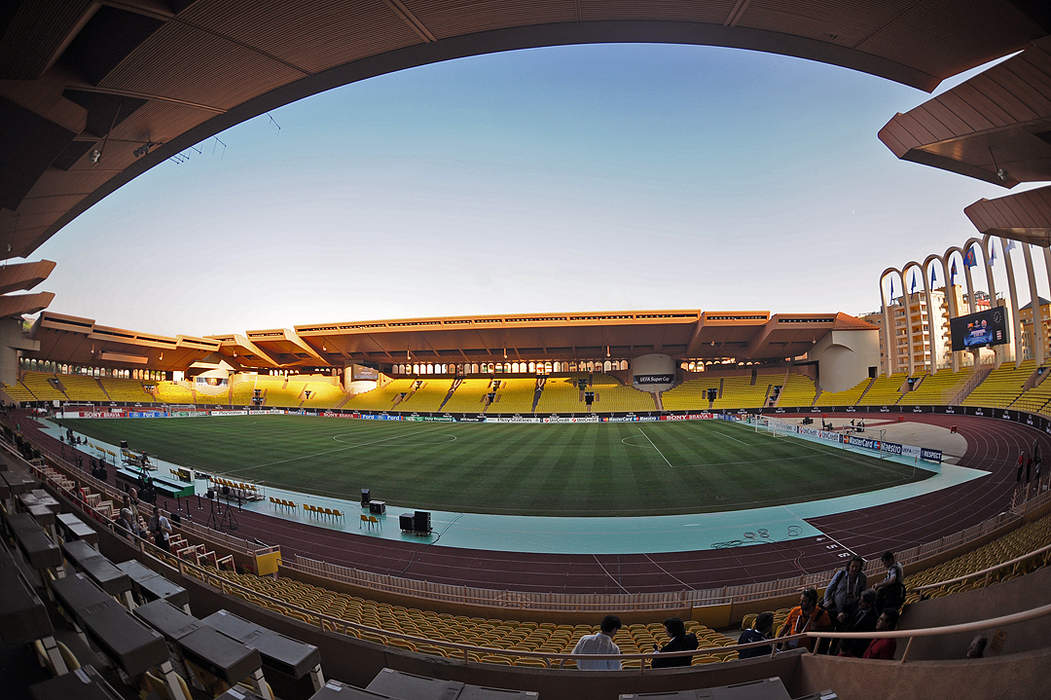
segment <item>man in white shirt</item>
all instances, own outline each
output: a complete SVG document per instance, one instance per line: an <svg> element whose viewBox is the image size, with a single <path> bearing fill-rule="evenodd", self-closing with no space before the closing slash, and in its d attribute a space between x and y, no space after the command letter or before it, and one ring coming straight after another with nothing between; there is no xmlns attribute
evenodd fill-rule
<svg viewBox="0 0 1051 700"><path fill-rule="evenodd" d="M600 627L601 631L597 634L585 635L579 640L572 653L577 654L620 654L620 648L611 640L622 626L620 618L613 615L607 615L602 621ZM581 670L621 670L621 661L617 659L599 659L593 660L577 659L577 667Z"/></svg>

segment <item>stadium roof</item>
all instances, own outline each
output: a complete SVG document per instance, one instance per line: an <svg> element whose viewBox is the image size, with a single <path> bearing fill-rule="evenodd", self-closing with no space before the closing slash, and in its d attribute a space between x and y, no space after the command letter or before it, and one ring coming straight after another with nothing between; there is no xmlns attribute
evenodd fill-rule
<svg viewBox="0 0 1051 700"><path fill-rule="evenodd" d="M33 330L33 337L40 342L40 350L26 356L84 365L183 371L196 362L226 362L239 369L343 367L353 362L383 365L410 361L448 363L518 360L629 358L653 352L691 359L732 357L741 360L781 359L804 354L819 340L833 330L873 330L877 327L843 313L773 314L767 311L733 311L665 310L503 315L363 321L312 325L197 338L189 336L166 337L97 325L93 320L48 312L42 313Z"/></svg>
<svg viewBox="0 0 1051 700"><path fill-rule="evenodd" d="M0 147L4 155L0 197L0 259L28 255L81 212L129 180L193 144L246 119L317 92L400 69L465 56L529 47L606 42L655 42L739 47L796 56L852 68L930 91L944 78L1021 48L1050 33L1051 17L1047 4L1032 0L973 0L962 5L944 0L844 0L834 3L802 3L785 0L630 2L615 0L512 2L504 0L171 0L15 0L0 8Z"/></svg>
<svg viewBox="0 0 1051 700"><path fill-rule="evenodd" d="M1021 182L1051 181L1051 35L1036 42L1020 53L903 114L897 114L880 130L879 137L899 158L940 168L1010 188ZM991 200L981 199L966 208L965 213L981 233L1013 238L1045 246L1051 243L1051 188L1045 187Z"/></svg>

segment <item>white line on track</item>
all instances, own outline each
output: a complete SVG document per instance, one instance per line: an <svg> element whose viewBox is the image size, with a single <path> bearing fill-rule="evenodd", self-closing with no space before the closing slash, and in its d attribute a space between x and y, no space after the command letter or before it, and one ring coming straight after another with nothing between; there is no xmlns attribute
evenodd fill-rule
<svg viewBox="0 0 1051 700"><path fill-rule="evenodd" d="M826 532L822 531L822 535L827 538L852 555L856 555L858 554L845 545L843 543L827 534Z"/></svg>
<svg viewBox="0 0 1051 700"><path fill-rule="evenodd" d="M650 437L640 427L639 432L648 440L650 444L658 453L666 463L670 469L674 467L660 449L655 445Z"/></svg>
<svg viewBox="0 0 1051 700"><path fill-rule="evenodd" d="M238 474L260 468L301 460L348 450L359 447L377 444L404 437L410 433L420 434L440 429L441 428L435 428L430 430L418 432L414 430L396 434L382 439L367 442L351 444L344 447L326 450L311 454L300 455L289 458L261 464L253 465L235 470Z"/></svg>

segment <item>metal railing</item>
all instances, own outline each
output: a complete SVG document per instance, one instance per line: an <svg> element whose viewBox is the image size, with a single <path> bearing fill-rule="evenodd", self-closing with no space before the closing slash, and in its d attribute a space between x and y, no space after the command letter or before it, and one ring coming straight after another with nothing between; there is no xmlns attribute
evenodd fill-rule
<svg viewBox="0 0 1051 700"><path fill-rule="evenodd" d="M153 563L153 567L176 571L182 576L196 578L204 584L213 586L225 595L233 594L251 604L257 604L328 632L339 633L389 646L389 640L396 639L411 644L408 650L426 647L446 649L467 663L475 662L486 663L484 656L495 656L515 665L527 666L536 664L514 664L521 659L534 659L546 668L566 668L565 662L612 660L633 663L627 670L642 672L651 671L653 658L667 659L683 657L723 655L757 647L770 647L770 657L776 656L786 642L802 643L803 639L813 639L812 649L818 649L822 639L879 639L884 638L907 639L906 647L899 662L905 664L914 638L978 631L1033 620L1051 614L1051 604L1016 613L983 620L931 628L856 633L808 632L748 643L669 653L647 652L620 654L581 654L518 650L465 644L416 636L353 622L265 594L225 578L221 570L201 566L176 557L175 566L168 560L172 554L155 546L152 542L123 531L96 509L77 499L75 493L59 487L70 503L92 515L93 519L117 537L129 542ZM35 465L28 465L41 473L44 469ZM1049 546L1036 551L1051 550ZM362 635L373 635L374 640Z"/></svg>
<svg viewBox="0 0 1051 700"><path fill-rule="evenodd" d="M282 561L282 568L374 590L426 600L459 604L525 610L575 612L621 610L667 610L720 605L731 605L796 594L803 587L820 587L828 583L838 568L762 582L712 588L648 593L586 594L518 591L446 584L359 569L296 555L292 560ZM1029 502L964 529L898 552L897 559L903 565L914 564L994 532L1009 523L1022 521L1021 515L1051 499L1051 491L1040 494ZM186 533L244 555L253 556L270 549L184 519L179 527ZM52 450L38 447L43 455L67 475L119 500L124 495L119 490L77 468ZM866 563L866 573L872 575L881 573L879 561Z"/></svg>

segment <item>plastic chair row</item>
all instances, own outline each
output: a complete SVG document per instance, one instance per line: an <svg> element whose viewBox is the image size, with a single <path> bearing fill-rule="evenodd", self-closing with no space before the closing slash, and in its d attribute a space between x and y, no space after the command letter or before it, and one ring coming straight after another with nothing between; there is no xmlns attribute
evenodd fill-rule
<svg viewBox="0 0 1051 700"><path fill-rule="evenodd" d="M319 507L304 503L303 506L304 510L313 514L321 516L326 516L338 518L344 517L344 515L339 509L332 509L325 507Z"/></svg>

